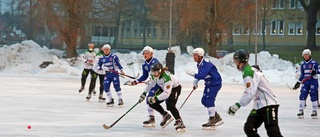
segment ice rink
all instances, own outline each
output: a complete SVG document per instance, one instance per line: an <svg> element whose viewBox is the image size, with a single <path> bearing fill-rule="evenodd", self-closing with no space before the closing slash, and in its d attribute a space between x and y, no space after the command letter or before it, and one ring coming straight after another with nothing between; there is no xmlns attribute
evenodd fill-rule
<svg viewBox="0 0 320 137"><path fill-rule="evenodd" d="M226 137L244 137L243 126L247 116L252 107L252 104L242 108L237 112L235 116L230 116L226 113L229 106L237 102L241 95L244 88L242 84L223 83L223 86L217 97L216 105L216 109L225 123L214 130L202 130L201 125L207 121L208 117L206 108L201 105L200 100L202 95L203 83L199 82L199 88L194 91L183 107L180 112L188 131L184 133L177 133L172 123L162 130L159 124L162 118L156 111L156 122L157 126L154 128L146 128L142 127L142 122L148 118L147 107L145 102L139 104L134 108L113 127L107 130L102 127L103 124L110 125L114 122L135 104L146 86L142 84L135 86L121 85L125 107L106 107L105 102L98 102L98 96L93 96L89 102L85 100L88 90L88 79L86 85L86 89L79 95L78 90L80 86L80 76L38 76L12 75L0 74L0 98L1 102L0 109L0 137L75 137L90 136L101 137L105 136L114 137L150 137L175 136L188 137L203 136ZM305 110L305 119L298 119L296 115L298 111L298 101L299 91L289 90L284 84L278 85L273 84L272 86L277 97L280 103L279 114L279 123L282 134L286 137L320 137L320 119L311 119L311 103L309 98L307 102L308 106ZM182 93L178 101L177 108L179 108L192 90L192 82L182 82ZM263 125L258 130L259 134L263 137L267 136ZM113 88L111 88L116 105L118 103L116 94ZM129 79L122 79L121 80L122 84ZM32 129L27 129L29 124Z"/></svg>

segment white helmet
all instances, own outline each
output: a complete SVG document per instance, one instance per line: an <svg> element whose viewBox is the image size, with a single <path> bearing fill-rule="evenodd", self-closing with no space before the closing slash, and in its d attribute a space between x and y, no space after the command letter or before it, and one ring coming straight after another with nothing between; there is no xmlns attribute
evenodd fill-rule
<svg viewBox="0 0 320 137"><path fill-rule="evenodd" d="M142 51L142 52L147 51L151 52L152 54L154 50L152 50L154 49L149 46L145 46Z"/></svg>
<svg viewBox="0 0 320 137"><path fill-rule="evenodd" d="M105 44L103 47L103 49L107 49L111 50L111 46L109 44Z"/></svg>
<svg viewBox="0 0 320 137"><path fill-rule="evenodd" d="M309 54L311 57L311 51L308 49L304 49L302 53L302 58L304 54Z"/></svg>
<svg viewBox="0 0 320 137"><path fill-rule="evenodd" d="M195 48L192 53L194 54L198 54L200 56L204 56L204 49L202 48Z"/></svg>

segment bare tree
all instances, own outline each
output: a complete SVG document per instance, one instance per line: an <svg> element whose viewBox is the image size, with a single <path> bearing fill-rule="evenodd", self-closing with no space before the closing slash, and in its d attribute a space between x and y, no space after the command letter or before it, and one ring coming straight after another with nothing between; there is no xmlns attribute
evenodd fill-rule
<svg viewBox="0 0 320 137"><path fill-rule="evenodd" d="M10 23L14 25L20 29L26 34L26 38L29 39L37 41L39 35L43 32L44 24L43 19L42 21L42 16L39 5L37 1L29 0L11 0L6 3L5 3L11 10Z"/></svg>
<svg viewBox="0 0 320 137"><path fill-rule="evenodd" d="M229 27L230 22L235 21L235 16L239 13L239 9L243 8L247 0L227 0L229 1L223 0L188 0L185 5L181 12L183 22L180 24L182 30L189 35L192 34L201 34L203 40L208 46L208 52L210 56L216 56L216 51L217 47L216 46L222 39L222 34L223 30ZM233 34L228 34L231 35Z"/></svg>
<svg viewBox="0 0 320 137"><path fill-rule="evenodd" d="M61 36L63 40L67 46L67 57L75 57L77 56L76 47L77 45L77 41L81 38L79 37L80 31L86 31L83 28L89 18L90 9L91 9L92 0L53 0L49 1L45 0L38 0L45 9L44 13L45 12L48 18L48 22L52 27L56 29Z"/></svg>
<svg viewBox="0 0 320 137"><path fill-rule="evenodd" d="M317 18L317 14L320 10L320 0L310 0L310 1L308 6L304 0L299 0L300 2L307 14L307 29L308 33L307 42L307 48L312 49L318 48L316 46L316 28Z"/></svg>

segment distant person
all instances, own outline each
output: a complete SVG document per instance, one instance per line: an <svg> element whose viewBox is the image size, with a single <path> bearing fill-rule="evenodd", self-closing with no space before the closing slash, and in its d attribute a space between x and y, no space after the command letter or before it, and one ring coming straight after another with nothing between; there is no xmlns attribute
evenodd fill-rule
<svg viewBox="0 0 320 137"><path fill-rule="evenodd" d="M307 97L310 93L310 96L312 104L312 110L311 117L314 119L318 119L317 115L318 99L319 95L318 94L318 86L319 88L318 79L318 75L316 74L320 73L319 70L319 64L311 58L311 52L308 48L302 51L302 56L304 60L300 68L300 74L301 74L298 80L293 89L295 90L299 88L302 83L302 87L301 87L299 99L300 99L299 111L297 115L300 119L304 118L304 112L303 110L305 106Z"/></svg>
<svg viewBox="0 0 320 137"><path fill-rule="evenodd" d="M142 51L143 56L145 60L144 63L141 68L142 68L142 72L143 72L141 77L136 80L132 80L129 85L133 86L140 82L142 82L148 79L151 66L154 64L159 62L158 59L157 59L153 57L154 49L149 46L145 46ZM147 108L149 115L149 119L143 122L144 127L155 127L155 118L154 111L149 105L149 103L146 99L147 105L148 103L148 108ZM161 87L157 85L149 90L148 93L148 97L150 97L154 96L155 91L156 91Z"/></svg>
<svg viewBox="0 0 320 137"><path fill-rule="evenodd" d="M89 43L87 48L81 56L81 57L83 64L84 68L82 72L81 81L81 86L79 90L79 94L80 93L84 90L87 78L89 74L89 72L92 77L93 75L93 70L92 70L94 63L94 61L96 53L94 50L94 45L93 43Z"/></svg>
<svg viewBox="0 0 320 137"><path fill-rule="evenodd" d="M163 68L162 64L158 62L153 64L150 71L151 79L148 83L148 84L143 93L140 95L139 102L142 102L146 96L146 95L151 89L157 85L159 85L160 89L156 91L156 93L151 98L150 95L147 99L149 103L149 106L158 112L163 116L163 120L161 121L160 125L163 128L169 124L173 119L171 115L166 111L165 111L161 105L162 101L166 103L166 107L171 113L176 120L175 124L175 129L180 132L181 131L186 131L186 128L183 122L178 109L176 108L176 104L179 97L181 93L181 86L176 76L172 74L168 71L167 72L168 68Z"/></svg>
<svg viewBox="0 0 320 137"><path fill-rule="evenodd" d="M265 128L269 137L283 137L281 134L278 122L278 112L279 104L268 82L262 73L257 68L253 67L248 64L249 57L249 53L243 49L239 49L234 53L233 57L233 61L239 71L241 71L244 82L245 87L244 91L240 100L233 105L229 107L227 113L233 116L240 107L244 107L248 105L253 99L253 108L249 114L246 121L244 125L244 131L247 137L260 137L257 131L260 126L264 123Z"/></svg>
<svg viewBox="0 0 320 137"><path fill-rule="evenodd" d="M113 107L114 105L114 100L112 96L112 94L110 90L110 84L113 83L113 87L114 87L116 92L118 96L118 106L123 106L124 104L122 97L122 94L120 84L119 74L124 74L123 69L122 71L123 68L120 63L119 59L116 55L111 53L111 47L109 44L105 44L103 47L104 55L99 59L98 64L100 70L104 70L106 74L105 73L104 85L104 89L110 101L105 104L109 107Z"/></svg>
<svg viewBox="0 0 320 137"><path fill-rule="evenodd" d="M93 76L91 77L89 89L88 96L87 95L86 99L90 99L91 97L92 91L94 91L96 84L96 79L99 78L99 85L100 83L99 92L99 98L98 96L99 101L104 101L106 100L103 96L104 87L103 86L104 79L105 75L105 71L101 69L102 70L99 70L98 63L99 60L102 56L103 58L104 53L103 48L104 44L103 44L99 46L99 51L96 55L95 58L95 60L93 68Z"/></svg>
<svg viewBox="0 0 320 137"><path fill-rule="evenodd" d="M195 80L193 84L193 90L197 89L199 80L204 80L205 86L204 90L203 91L203 95L201 101L202 105L207 108L209 118L208 122L202 125L203 129L210 129L220 125L223 124L222 118L220 116L217 112L216 109L216 103L215 105L216 97L217 95L222 86L222 79L215 65L211 62L208 59L204 58L204 50L201 48L195 48L193 51L193 57L195 62L197 62L198 73L193 73L195 72L191 71L187 73L195 78Z"/></svg>

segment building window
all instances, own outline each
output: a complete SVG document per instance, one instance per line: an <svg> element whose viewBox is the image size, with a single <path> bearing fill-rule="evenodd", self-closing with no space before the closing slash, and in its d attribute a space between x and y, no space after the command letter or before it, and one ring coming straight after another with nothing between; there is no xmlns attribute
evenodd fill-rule
<svg viewBox="0 0 320 137"><path fill-rule="evenodd" d="M289 23L288 26L288 35L294 35L295 33L295 23Z"/></svg>
<svg viewBox="0 0 320 137"><path fill-rule="evenodd" d="M102 28L102 26L98 25L100 26L93 26L92 31L92 36L101 36Z"/></svg>
<svg viewBox="0 0 320 137"><path fill-rule="evenodd" d="M133 34L135 38L140 38L141 37L140 32L140 26L139 22L134 21L133 24Z"/></svg>
<svg viewBox="0 0 320 137"><path fill-rule="evenodd" d="M296 24L296 35L302 35L303 33L303 23L299 22L297 23Z"/></svg>
<svg viewBox="0 0 320 137"><path fill-rule="evenodd" d="M108 35L108 30L109 28L105 26L102 26L101 28L102 32L101 30L101 36L103 36L107 37Z"/></svg>
<svg viewBox="0 0 320 137"><path fill-rule="evenodd" d="M316 35L320 35L320 20L317 20L316 27Z"/></svg>
<svg viewBox="0 0 320 137"><path fill-rule="evenodd" d="M289 8L291 9L295 9L296 8L297 0L290 0L290 4Z"/></svg>
<svg viewBox="0 0 320 137"><path fill-rule="evenodd" d="M130 36L131 32L130 34L131 30L130 32L131 21L127 20L127 21L122 22L121 31L121 36L124 37L130 37L131 35Z"/></svg>
<svg viewBox="0 0 320 137"><path fill-rule="evenodd" d="M280 20L278 21L271 21L271 24L270 35L284 35L284 21Z"/></svg>
<svg viewBox="0 0 320 137"><path fill-rule="evenodd" d="M233 30L233 35L240 35L241 33L241 27L239 26L235 26Z"/></svg>
<svg viewBox="0 0 320 137"><path fill-rule="evenodd" d="M242 32L242 34L247 35L251 34L250 33L249 27L248 26L244 26L246 27L243 27Z"/></svg>
<svg viewBox="0 0 320 137"><path fill-rule="evenodd" d="M284 9L285 7L285 0L273 0L272 7L272 9Z"/></svg>
<svg viewBox="0 0 320 137"><path fill-rule="evenodd" d="M146 36L152 38L156 38L157 36L157 30L156 26L153 22L151 23L150 24L147 28Z"/></svg>

